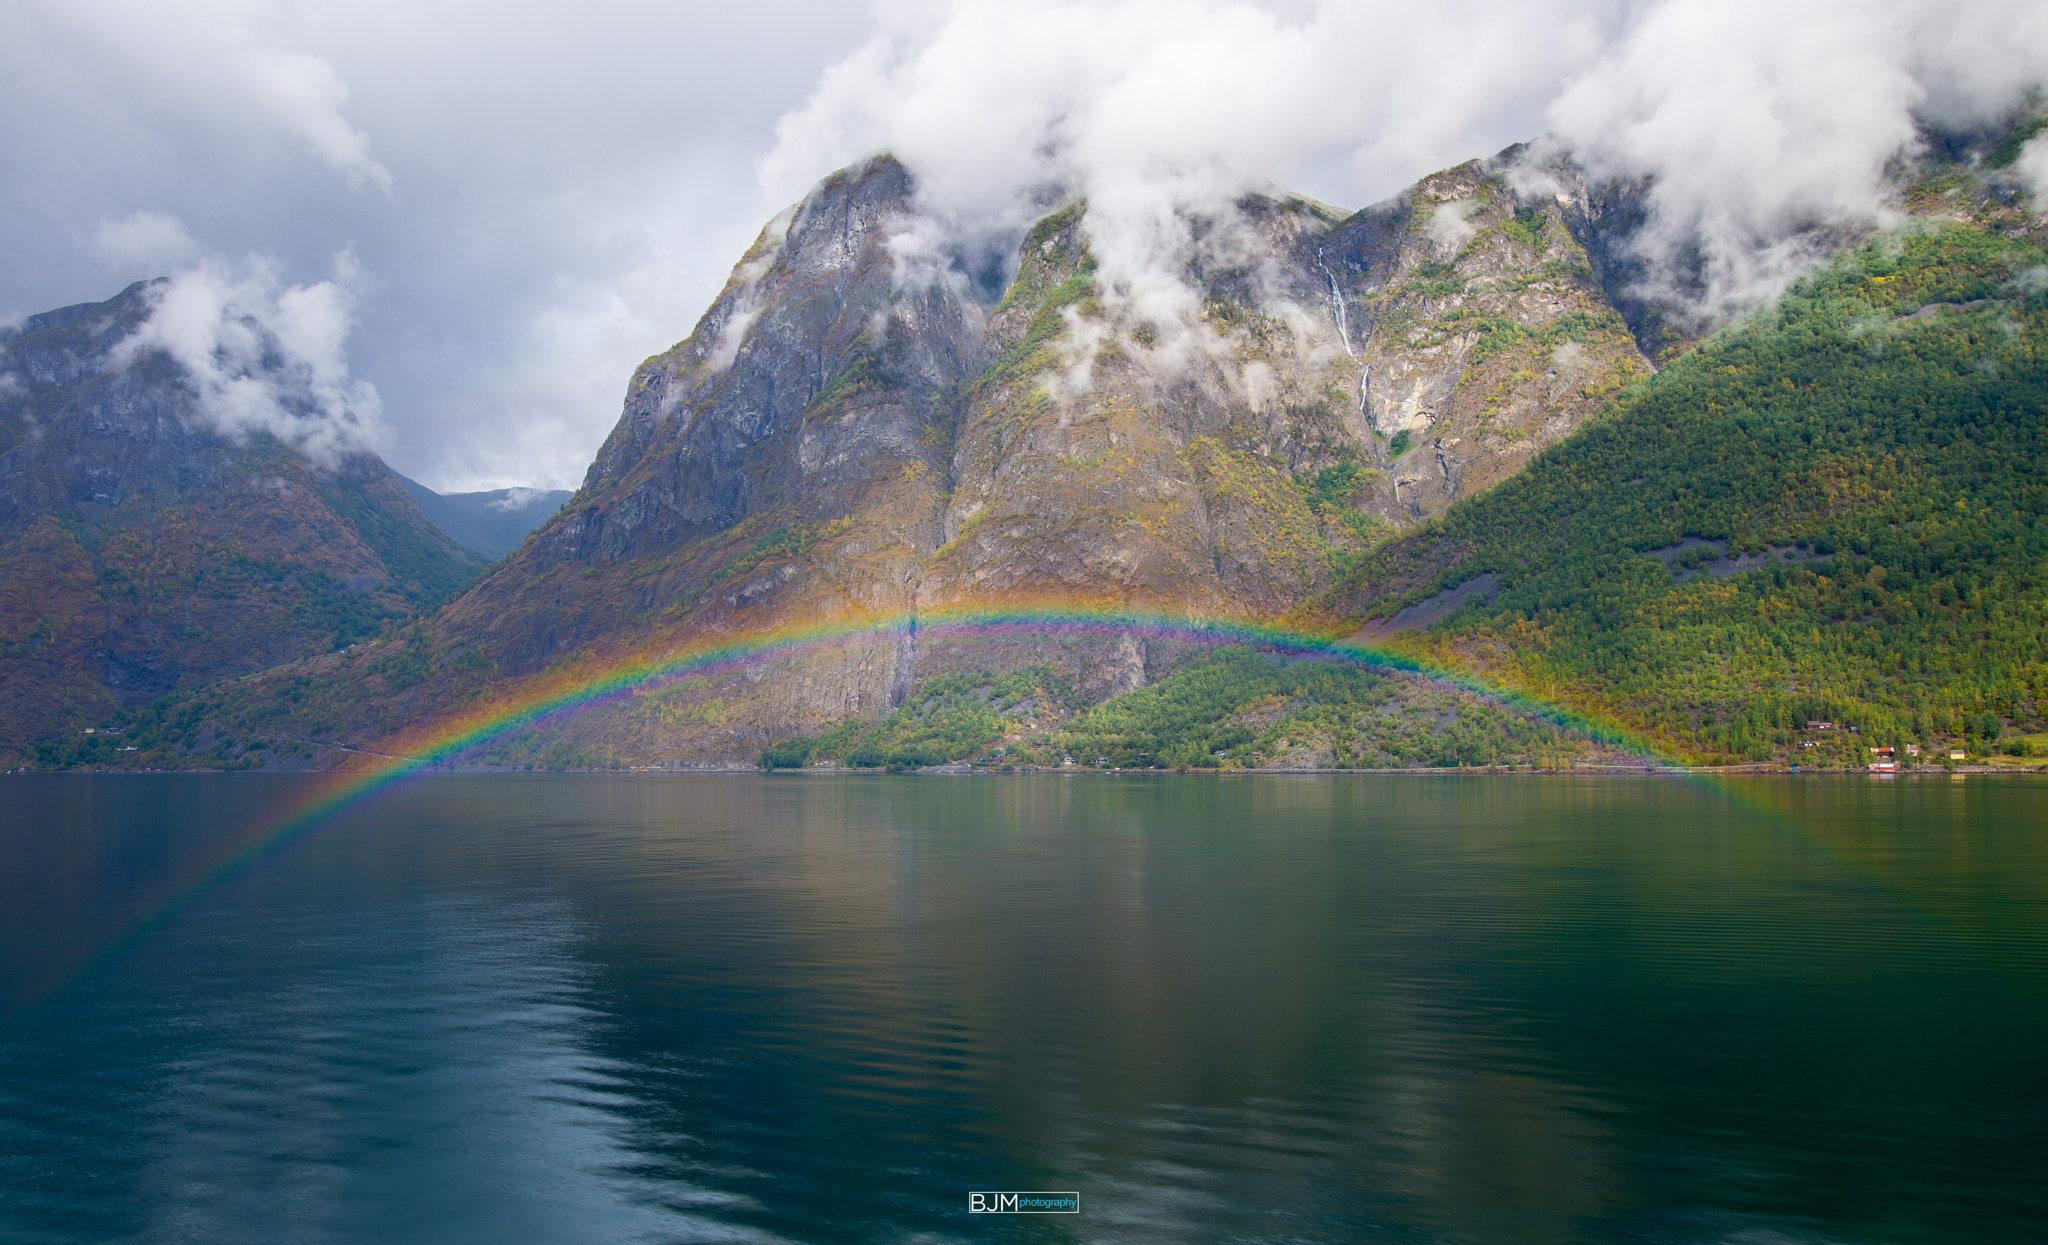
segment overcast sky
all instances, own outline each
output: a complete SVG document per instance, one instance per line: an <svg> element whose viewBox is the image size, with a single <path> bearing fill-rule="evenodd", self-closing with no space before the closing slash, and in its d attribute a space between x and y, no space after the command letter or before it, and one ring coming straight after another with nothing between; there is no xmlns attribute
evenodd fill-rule
<svg viewBox="0 0 2048 1245"><path fill-rule="evenodd" d="M1663 211L1735 253L1766 254L1783 230L1802 221L1869 216L1882 158L1910 138L1912 110L1990 118L2048 77L2048 8L2031 0L1659 0L1347 0L1120 0L1086 4L889 0L878 7L780 0L745 5L586 0L573 4L254 0L15 0L0 7L0 316L106 298L137 277L198 272L206 289L297 324L340 409L355 401L392 465L442 491L511 485L573 486L614 421L633 365L685 336L763 222L830 169L887 146L925 177L930 215L957 242L1003 245L1050 191L1090 193L1103 223L1142 237L1158 215L1248 185L1278 183L1356 208L1438 168L1553 130L1616 170L1659 173L1673 188ZM2048 181L2048 140L2033 155Z"/></svg>
<svg viewBox="0 0 2048 1245"><path fill-rule="evenodd" d="M382 394L383 450L394 466L442 490L518 484L573 485L616 416L632 366L684 337L766 215L754 163L772 145L776 118L803 100L824 66L867 36L870 18L856 5L761 0L746 5L620 2L447 4L358 0L343 3L19 1L0 5L0 162L0 315L108 298L132 279L167 274L205 254L275 256L283 283L311 284L332 277L334 254L352 248L360 269L347 362ZM168 229L128 228L139 211L183 226L189 246Z"/></svg>

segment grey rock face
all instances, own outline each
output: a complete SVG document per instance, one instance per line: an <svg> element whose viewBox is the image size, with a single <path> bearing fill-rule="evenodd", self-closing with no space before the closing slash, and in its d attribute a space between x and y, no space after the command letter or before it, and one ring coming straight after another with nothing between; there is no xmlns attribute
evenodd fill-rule
<svg viewBox="0 0 2048 1245"><path fill-rule="evenodd" d="M449 611L445 632L487 641L495 660L516 671L662 621L695 602L728 612L778 608L795 596L809 597L824 609L886 608L913 589L924 557L940 544L960 384L981 367L981 309L950 285L902 285L889 243L908 225L912 182L901 164L882 158L831 178L763 232L690 338L636 370L619 423L590 466L585 485L504 569ZM793 573L790 551L831 555L837 571Z"/></svg>
<svg viewBox="0 0 2048 1245"><path fill-rule="evenodd" d="M882 160L827 181L788 218L770 223L688 340L642 365L632 379L620 422L588 470L585 493L625 490L593 516L570 520L546 539L565 554L607 560L623 556L647 531L665 545L714 533L764 509L789 508L813 519L843 515L866 500L878 464L904 455L930 462L918 440L924 426L948 416L953 387L977 361L977 311L945 286L899 291L888 242L907 220L912 182L901 164Z"/></svg>

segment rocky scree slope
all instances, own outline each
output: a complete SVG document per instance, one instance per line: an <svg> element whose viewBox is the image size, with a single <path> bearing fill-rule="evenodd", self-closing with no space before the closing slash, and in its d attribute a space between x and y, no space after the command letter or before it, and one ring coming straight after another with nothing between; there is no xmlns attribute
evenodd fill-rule
<svg viewBox="0 0 2048 1245"><path fill-rule="evenodd" d="M78 738L86 727L96 727L94 745L117 750L121 714L181 690L290 661L374 634L384 621L433 606L472 579L483 561L455 546L425 520L388 468L371 453L352 453L329 469L267 435L239 442L213 431L181 366L162 352L119 349L153 311L157 283L137 283L112 299L32 316L0 338L0 763L27 756L35 739ZM271 377L288 396L292 377Z"/></svg>

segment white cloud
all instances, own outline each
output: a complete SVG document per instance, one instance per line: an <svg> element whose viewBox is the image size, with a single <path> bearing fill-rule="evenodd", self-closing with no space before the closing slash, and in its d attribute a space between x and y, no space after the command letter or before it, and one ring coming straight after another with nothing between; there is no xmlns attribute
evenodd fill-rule
<svg viewBox="0 0 2048 1245"><path fill-rule="evenodd" d="M1183 274L1189 262L1255 261L1255 248L1233 205L1245 191L1316 177L1377 198L1430 169L1515 141L1565 73L1593 53L1608 5L1600 0L1545 0L1524 4L1324 3L1293 17L1247 0L1138 0L1023 6L992 0L964 0L946 5L884 10L884 32L824 74L809 101L785 117L759 175L770 196L793 197L822 172L882 149L901 157L919 176L919 210L948 237L957 261L973 273L1006 261L1029 223L1063 198L1088 198L1087 226L1107 294L1161 330L1165 353L1212 347ZM943 249L920 238L921 255ZM1085 383L1085 366L1065 383Z"/></svg>
<svg viewBox="0 0 2048 1245"><path fill-rule="evenodd" d="M2032 207L2037 214L2048 215L2048 130L2027 141L2013 167L2025 181L2032 195Z"/></svg>
<svg viewBox="0 0 2048 1245"><path fill-rule="evenodd" d="M705 358L704 365L707 375L720 374L735 361L749 327L759 316L758 294L760 281L773 267L780 254L797 211L792 207L781 212L765 227L759 253L737 266L731 279L739 289L711 351Z"/></svg>
<svg viewBox="0 0 2048 1245"><path fill-rule="evenodd" d="M144 210L116 219L102 218L95 229L93 246L105 261L116 268L158 275L195 256L201 250L177 217Z"/></svg>
<svg viewBox="0 0 2048 1245"><path fill-rule="evenodd" d="M388 169L370 155L368 135L351 125L341 111L349 92L334 67L322 58L249 42L225 50L252 101L280 128L297 138L353 188L368 188L390 194L393 179Z"/></svg>
<svg viewBox="0 0 2048 1245"><path fill-rule="evenodd" d="M1476 235L1477 229L1468 219L1479 210L1480 205L1476 200L1468 198L1442 204L1432 213L1426 232L1433 242L1449 256L1455 254Z"/></svg>
<svg viewBox="0 0 2048 1245"><path fill-rule="evenodd" d="M505 496L486 503L486 508L504 512L508 512L525 509L544 496L548 490L525 488L512 488L507 490Z"/></svg>
<svg viewBox="0 0 2048 1245"><path fill-rule="evenodd" d="M374 387L350 376L345 347L355 313L353 286L361 277L352 255L336 256L334 279L303 286L283 284L274 261L254 256L237 263L215 256L203 260L150 289L153 308L148 318L114 350L115 361L126 364L152 351L162 351L182 367L193 390L197 412L219 432L239 440L262 431L296 447L316 461L330 466L344 453L373 448L380 427L381 405Z"/></svg>
<svg viewBox="0 0 2048 1245"><path fill-rule="evenodd" d="M1604 0L1415 4L1383 0L1327 0L1282 7L1237 0L1139 0L1023 6L990 0L885 8L883 33L824 73L810 99L785 117L759 175L772 193L789 197L818 174L878 149L897 153L920 177L920 208L969 262L1005 254L1031 220L1064 196L1089 199L1087 226L1107 284L1143 313L1188 321L1195 306L1183 274L1201 250L1247 247L1230 205L1243 192L1281 184L1354 204L1374 200L1434 169L1555 129L1574 154L1605 176L1654 176L1653 224L1641 240L1673 294L1675 272L1694 247L1705 259L1705 311L1722 312L1767 297L1817 256L1810 228L1883 223L1885 162L1916 143L1916 115L1981 124L2048 79L2048 8L2025 0L1985 0L1959 15L1945 0L1672 0L1631 5ZM1469 234L1462 210L1447 204L1429 222L1433 240L1452 250ZM2031 147L2022 169L2033 177L2041 155Z"/></svg>
<svg viewBox="0 0 2048 1245"><path fill-rule="evenodd" d="M1583 367L1587 358L1587 353L1581 342L1571 340L1560 343L1553 348L1551 356L1554 367L1567 372L1576 371Z"/></svg>
<svg viewBox="0 0 2048 1245"><path fill-rule="evenodd" d="M353 188L389 193L393 183L390 171L370 154L368 136L349 121L342 110L350 92L334 65L324 57L280 46L264 27L272 22L267 6L242 0L189 0L185 4L146 0L46 0L31 5L41 22L61 29L108 60L126 77L143 79L165 93L210 114L215 124L254 124L295 141Z"/></svg>

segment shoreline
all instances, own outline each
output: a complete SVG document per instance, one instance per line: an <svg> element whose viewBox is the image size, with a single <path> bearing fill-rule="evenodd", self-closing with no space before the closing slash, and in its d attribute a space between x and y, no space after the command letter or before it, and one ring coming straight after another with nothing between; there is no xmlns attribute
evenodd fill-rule
<svg viewBox="0 0 2048 1245"><path fill-rule="evenodd" d="M1794 769L1760 766L1708 767L1608 764L1556 769L1469 767L1206 769L1103 769L1092 767L1024 768L1007 769L950 764L909 770L828 766L765 770L753 765L717 765L604 769L424 768L406 773L405 777L600 775L620 777L679 777L753 775L765 777L1000 777L1004 776L1201 777L1226 778L1363 776L1537 778L1578 778L1712 776L1797 778L1850 776L1883 779L1982 776L2048 776L2048 765L1924 767L1892 772L1871 772L1861 769ZM360 774L366 771L334 769L13 769L0 771L0 778L36 775L112 776L243 775L253 776Z"/></svg>

